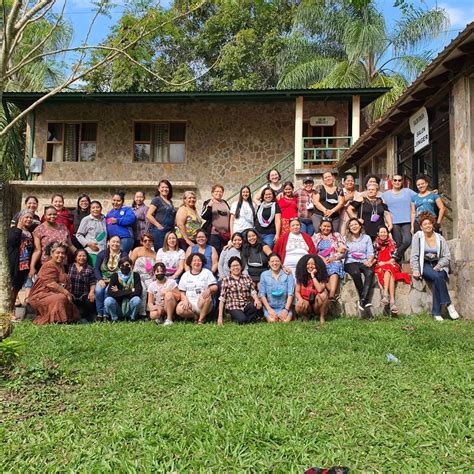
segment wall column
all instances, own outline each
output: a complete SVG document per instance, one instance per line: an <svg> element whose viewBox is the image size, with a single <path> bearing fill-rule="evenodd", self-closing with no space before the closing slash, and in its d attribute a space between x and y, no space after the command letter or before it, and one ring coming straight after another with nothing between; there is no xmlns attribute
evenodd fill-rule
<svg viewBox="0 0 474 474"><path fill-rule="evenodd" d="M355 94L352 98L352 144L360 137L360 110L361 112L360 103L360 96Z"/></svg>
<svg viewBox="0 0 474 474"><path fill-rule="evenodd" d="M298 170L303 169L303 107L304 103L303 100L303 96L297 96L295 104L295 128L294 151L295 171Z"/></svg>
<svg viewBox="0 0 474 474"><path fill-rule="evenodd" d="M450 97L449 125L450 129L450 158L454 240L450 241L455 278L456 298L459 312L464 318L473 319L474 295L474 247L472 243L474 236L474 162L472 154L474 149L474 80L462 75L452 86Z"/></svg>

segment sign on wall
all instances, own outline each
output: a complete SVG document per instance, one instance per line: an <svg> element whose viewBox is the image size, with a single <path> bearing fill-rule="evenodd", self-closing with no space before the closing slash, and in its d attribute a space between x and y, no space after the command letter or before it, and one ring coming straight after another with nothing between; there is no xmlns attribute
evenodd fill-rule
<svg viewBox="0 0 474 474"><path fill-rule="evenodd" d="M415 153L429 145L429 129L428 114L426 108L422 107L413 115L409 118L410 130L414 136L414 153Z"/></svg>
<svg viewBox="0 0 474 474"><path fill-rule="evenodd" d="M333 116L312 116L314 117L310 117L310 125L313 126L333 126L335 123L335 117Z"/></svg>

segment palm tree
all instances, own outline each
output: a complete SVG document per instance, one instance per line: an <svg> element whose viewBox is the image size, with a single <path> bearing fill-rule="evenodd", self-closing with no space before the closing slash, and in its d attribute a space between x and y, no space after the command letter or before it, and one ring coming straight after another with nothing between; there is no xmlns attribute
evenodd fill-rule
<svg viewBox="0 0 474 474"><path fill-rule="evenodd" d="M362 1L338 0L314 0L302 2L298 9L289 46L281 61L281 74L278 88L296 88L391 87L390 91L376 101L368 112L369 122L381 116L386 109L397 99L412 80L424 69L431 59L432 52L418 52L422 46L437 37L448 28L449 22L446 12L441 8L426 9L418 8L399 0L394 4L400 9L400 19L395 22L393 28L389 28L382 11L378 10L373 0Z"/></svg>

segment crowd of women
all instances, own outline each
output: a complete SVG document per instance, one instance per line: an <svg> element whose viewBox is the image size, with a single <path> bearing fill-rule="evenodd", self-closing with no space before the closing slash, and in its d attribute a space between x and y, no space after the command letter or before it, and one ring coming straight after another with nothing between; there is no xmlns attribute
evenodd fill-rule
<svg viewBox="0 0 474 474"><path fill-rule="evenodd" d="M13 217L8 237L8 249L12 286L12 302L19 306L18 291L26 289L28 303L36 312L35 324L150 319L170 326L175 319L190 319L201 325L213 315L221 326L225 313L240 324L254 322L260 317L271 323L292 321L297 317L307 320L316 314L323 324L329 311L336 311L341 279L347 274L353 279L359 298L357 304L361 312L372 306L371 291L375 277L382 291L381 304L394 315L398 313L396 302L396 281L411 284L411 278L432 281L432 315L442 321L441 309L444 304L452 320L459 317L450 299L447 284L450 255L448 246L440 231L445 211L441 197L429 188L428 178L422 174L416 178L417 193L403 186L403 176L394 175L390 188L381 193L379 177L366 176L363 191L356 190L354 177L348 174L338 186L332 173L323 173L322 184L315 187L313 178L307 176L299 190L290 182L282 182L278 170L268 172L268 182L253 198L249 186L242 186L237 200L230 205L224 198L224 186L215 184L200 213L196 207L196 193L185 191L180 205L176 210L171 182L162 179L149 206L144 192L136 192L131 206L126 206L123 192L113 194L110 211L104 213L100 202L81 194L73 211L66 209L61 194L54 195L40 219L37 197L27 196L24 208ZM402 271L402 263L410 246L412 276Z"/></svg>

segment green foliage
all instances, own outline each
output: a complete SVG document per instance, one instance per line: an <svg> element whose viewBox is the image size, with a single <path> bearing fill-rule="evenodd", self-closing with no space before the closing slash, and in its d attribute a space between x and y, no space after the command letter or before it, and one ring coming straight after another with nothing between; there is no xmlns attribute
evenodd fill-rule
<svg viewBox="0 0 474 474"><path fill-rule="evenodd" d="M278 79L277 60L287 41L286 35L290 32L297 1L277 0L273 2L245 0L236 2L215 0L203 3L202 7L190 14L161 28L157 28L128 52L139 65L122 56L106 67L92 73L88 77L88 89L103 91L161 91L200 90L230 90L275 88ZM118 45L130 36L130 31L136 31L136 25L145 25L151 29L159 23L193 7L195 2L175 0L167 10L151 7L146 9L146 15L136 8L129 7L103 45ZM92 64L97 63L108 52L100 50L93 55ZM195 76L197 81L191 81Z"/></svg>
<svg viewBox="0 0 474 474"><path fill-rule="evenodd" d="M310 466L348 465L352 472L472 472L472 381L474 326L468 321L437 323L427 316L369 320L345 319L330 321L322 330L317 323L280 325L257 324L245 327L228 323L224 327L177 324L167 328L151 323L64 326L58 325L39 327L24 322L16 328L16 335L29 349L20 362L36 369L12 387L10 382L0 383L2 422L0 430L0 470L31 471L53 472L63 470L87 472L257 472L300 473ZM386 362L388 351L402 361L399 365ZM58 364L51 375L44 365Z"/></svg>
<svg viewBox="0 0 474 474"><path fill-rule="evenodd" d="M281 58L280 65L281 69L280 88L298 88L305 87L326 88L349 87L375 87L383 83L393 85L394 89L367 110L367 117L369 122L379 117L400 95L407 86L426 66L432 58L432 52L419 52L420 48L444 32L449 24L446 12L441 8L426 9L414 6L404 0L397 1L394 6L400 9L401 16L393 28L389 28L382 9L373 1L321 0L304 0L300 5L296 14L292 37L288 43L289 49ZM313 46L314 54L308 54Z"/></svg>
<svg viewBox="0 0 474 474"><path fill-rule="evenodd" d="M18 341L10 339L6 339L0 342L0 372L5 371L11 369L20 356L22 348L22 343Z"/></svg>

